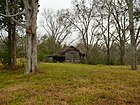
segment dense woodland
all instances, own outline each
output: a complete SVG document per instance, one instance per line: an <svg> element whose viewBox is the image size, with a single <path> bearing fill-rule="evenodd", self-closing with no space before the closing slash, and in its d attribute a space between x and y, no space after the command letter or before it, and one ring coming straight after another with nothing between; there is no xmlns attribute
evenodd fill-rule
<svg viewBox="0 0 140 105"><path fill-rule="evenodd" d="M25 58L26 68L26 73L34 72L38 70L37 66L37 62L42 61L47 61L46 56L58 52L65 46L73 45L78 48L82 50L86 55L86 64L96 64L119 65L131 65L132 70L137 70L137 64L140 64L140 4L140 0L72 0L72 8L68 9L64 9L56 11L43 9L44 11L38 24L43 28L37 32L37 14L39 11L39 0L0 0L0 56L1 64L5 67L9 67L15 70L19 65L19 61ZM38 32L43 30L44 34L42 35Z"/></svg>

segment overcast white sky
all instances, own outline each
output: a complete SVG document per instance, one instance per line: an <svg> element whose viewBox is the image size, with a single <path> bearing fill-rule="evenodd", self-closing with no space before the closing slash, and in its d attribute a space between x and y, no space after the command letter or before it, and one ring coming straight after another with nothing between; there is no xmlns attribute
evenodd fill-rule
<svg viewBox="0 0 140 105"><path fill-rule="evenodd" d="M55 10L58 10L64 8L70 8L71 6L71 0L39 0L40 7L39 8L41 12L44 8L46 9L51 8Z"/></svg>
<svg viewBox="0 0 140 105"><path fill-rule="evenodd" d="M41 17L41 15L44 9L49 9L50 8L54 10L66 9L71 7L71 1L73 0L39 0L39 5L40 5L39 9L38 18L38 22L40 21ZM38 25L39 25L40 24L38 24Z"/></svg>

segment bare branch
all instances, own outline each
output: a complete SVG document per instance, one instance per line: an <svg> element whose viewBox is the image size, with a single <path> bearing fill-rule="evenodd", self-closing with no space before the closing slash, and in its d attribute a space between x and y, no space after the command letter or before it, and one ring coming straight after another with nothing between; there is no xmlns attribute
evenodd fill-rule
<svg viewBox="0 0 140 105"><path fill-rule="evenodd" d="M26 28L25 24L23 24L18 21L12 17L11 19L17 24L20 26L23 26L21 27Z"/></svg>
<svg viewBox="0 0 140 105"><path fill-rule="evenodd" d="M12 18L10 17L15 17L21 15L25 13L25 11L22 11L22 12L11 15L7 15L0 13L0 16L7 17Z"/></svg>

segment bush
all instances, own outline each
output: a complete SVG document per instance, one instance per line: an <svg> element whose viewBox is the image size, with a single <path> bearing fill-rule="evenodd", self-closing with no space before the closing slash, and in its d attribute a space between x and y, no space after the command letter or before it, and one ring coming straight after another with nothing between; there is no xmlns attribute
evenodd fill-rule
<svg viewBox="0 0 140 105"><path fill-rule="evenodd" d="M1 51L0 49L0 63L1 61L2 65L7 66L9 62L10 57L6 51Z"/></svg>
<svg viewBox="0 0 140 105"><path fill-rule="evenodd" d="M43 52L39 52L38 55L38 60L41 61L46 61L46 55L48 55Z"/></svg>

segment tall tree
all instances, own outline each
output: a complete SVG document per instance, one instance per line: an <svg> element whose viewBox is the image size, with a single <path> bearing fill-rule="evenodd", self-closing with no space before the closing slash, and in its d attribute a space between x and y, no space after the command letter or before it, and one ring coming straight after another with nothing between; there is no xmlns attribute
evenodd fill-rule
<svg viewBox="0 0 140 105"><path fill-rule="evenodd" d="M26 56L27 54L26 58L27 56L26 67L26 73L34 72L37 71L37 41L36 37L37 21L37 16L39 4L38 5L39 0L23 0L25 11L26 15L25 13L25 17L26 23L25 21L26 37Z"/></svg>
<svg viewBox="0 0 140 105"><path fill-rule="evenodd" d="M123 65L125 64L125 53L126 53L125 49L126 43L129 39L129 35L127 35L128 33L128 23L127 19L128 21L128 16L127 16L128 14L126 10L126 4L124 0L117 0L117 2L115 1L112 2L113 11L111 13L113 16L115 28L116 28L117 32L118 35L114 35L115 38L117 43L118 43L119 51L120 60L120 64Z"/></svg>
<svg viewBox="0 0 140 105"><path fill-rule="evenodd" d="M86 57L86 63L90 63L91 56L90 58L90 56L91 46L99 41L99 38L97 36L99 35L97 29L98 31L98 26L99 26L98 22L95 20L98 18L97 15L97 10L96 10L94 2L91 0L88 1L84 0L77 0L73 1L73 10L72 12L68 11L65 15L65 16L73 25L76 30L77 31L79 32L79 36L82 40L85 48L86 49L85 52L87 56Z"/></svg>
<svg viewBox="0 0 140 105"><path fill-rule="evenodd" d="M26 73L35 72L37 69L37 42L36 37L37 21L37 16L39 4L38 5L39 0L23 0L23 1L25 12L24 11L20 13L4 15L5 14L0 14L0 15L5 17L9 17L15 22L19 25L23 25L21 26L25 27L26 31L26 53L27 57L26 66ZM25 13L25 26L14 19L13 17L15 17L24 13Z"/></svg>
<svg viewBox="0 0 140 105"><path fill-rule="evenodd" d="M134 11L133 4L133 0L125 0L127 4L129 17L129 26L131 41L131 69L133 70L137 70L137 50L136 46L137 48L136 44L136 40L135 37L136 39L135 33L134 24L133 17L134 19L134 14L132 13L134 13L133 9Z"/></svg>
<svg viewBox="0 0 140 105"><path fill-rule="evenodd" d="M21 1L17 0L8 0L4 1L2 0L0 6L0 14L5 14L8 16L1 16L0 21L2 30L5 31L3 30L7 31L8 35L8 40L7 44L8 42L7 46L8 52L7 50L8 54L8 59L9 57L8 64L9 66L13 68L12 69L16 68L16 23L12 20L16 18L15 17L11 18L7 15L13 14L17 14L15 13L19 12L23 10L23 5L20 4L22 4ZM17 16L16 19L21 20L22 18L21 14L20 16ZM4 8L6 9L3 9Z"/></svg>
<svg viewBox="0 0 140 105"><path fill-rule="evenodd" d="M106 64L108 65L112 64L111 57L111 49L114 42L114 39L113 34L114 34L116 30L114 30L113 25L113 21L111 13L112 11L113 10L111 5L112 1L113 0L101 0L103 1L98 1L100 2L96 3L96 8L97 8L99 13L99 17L102 18L97 22L100 23L100 30L102 31L103 39L105 40L103 40L105 44L106 50Z"/></svg>
<svg viewBox="0 0 140 105"><path fill-rule="evenodd" d="M107 35L105 34L103 34L105 42L106 47L107 49L106 53L107 55L107 59L106 64L109 65L111 64L111 49L112 43L113 45L111 38L112 40L112 36L110 28L111 28L111 15L112 7L111 6L112 0L108 1L108 0L105 1L106 5L106 8L107 12L106 10L107 14Z"/></svg>
<svg viewBox="0 0 140 105"><path fill-rule="evenodd" d="M41 26L42 26L46 33L47 39L49 39L50 45L51 45L51 49L52 53L54 53L58 52L59 48L59 45L63 43L67 37L71 34L71 24L67 19L62 17L62 14L67 10L59 10L55 13L53 10L49 9L50 10L44 10L43 14L43 18L41 22Z"/></svg>

